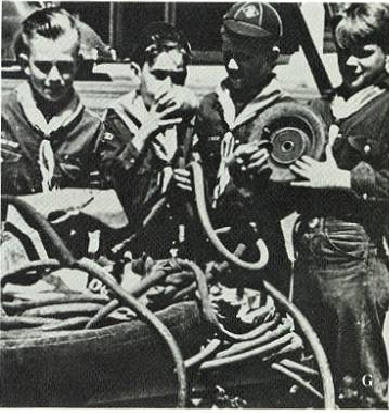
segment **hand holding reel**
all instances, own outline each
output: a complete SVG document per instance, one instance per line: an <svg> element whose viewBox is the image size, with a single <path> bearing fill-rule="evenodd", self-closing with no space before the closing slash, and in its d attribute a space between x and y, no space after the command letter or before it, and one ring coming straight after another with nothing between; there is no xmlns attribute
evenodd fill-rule
<svg viewBox="0 0 389 413"><path fill-rule="evenodd" d="M299 103L290 101L278 103L267 109L254 121L254 125L251 133L248 137L248 142L258 140L260 145L269 147L270 154L267 165L263 168L270 168L272 172L269 179L274 182L287 183L295 179L297 177L289 170L289 166L294 163L304 155L307 155L319 161L325 149L326 137L325 125L321 118L313 112L310 108Z"/></svg>
<svg viewBox="0 0 389 413"><path fill-rule="evenodd" d="M270 146L270 155L267 165L263 168L270 168L271 172L270 180L274 182L287 183L295 179L295 175L289 170L289 165L293 163L303 155L307 155L319 160L325 148L325 124L311 109L298 103L289 101L276 104L262 112L255 122L251 133L248 137L247 142L258 140L260 145ZM237 266L256 273L266 266L269 257L267 247L263 243L258 245L260 259L255 263L250 263L239 258L225 247L219 238L218 231L213 228L208 215L205 194L203 171L201 161L197 159L191 163L193 177L195 201L199 218L206 234L209 239L222 256Z"/></svg>

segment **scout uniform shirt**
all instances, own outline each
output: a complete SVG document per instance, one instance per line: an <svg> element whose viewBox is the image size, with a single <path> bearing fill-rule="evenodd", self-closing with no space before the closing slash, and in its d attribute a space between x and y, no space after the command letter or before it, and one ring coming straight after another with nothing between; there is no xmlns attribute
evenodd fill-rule
<svg viewBox="0 0 389 413"><path fill-rule="evenodd" d="M171 178L173 168L184 167L191 149L192 141L192 119L194 114L194 110L189 110L182 115L183 119L181 123L167 128L159 133L152 139L147 141L141 153L135 147L132 142L142 124L146 121L148 113L139 90L135 90L120 98L107 112L105 122L107 133L99 150L104 176L115 189L127 215L129 220L131 231L135 233L142 228L144 220L156 203L166 196ZM161 228L162 236L168 236L168 230L173 228L170 222L169 226ZM165 211L167 222L173 220L174 211ZM154 237L155 254L163 255L162 250L157 247L158 243ZM196 97L188 90L189 96L197 103ZM168 201L165 205L168 210L172 208ZM159 230L155 230L153 236L158 237ZM164 221L161 217L158 222Z"/></svg>
<svg viewBox="0 0 389 413"><path fill-rule="evenodd" d="M1 127L1 150L2 192L10 194L25 194L51 190L64 187L87 187L90 182L90 172L96 169L96 160L94 152L97 141L103 134L103 124L99 118L88 110L80 102L76 92L69 105L47 122L37 106L30 86L28 82L23 82L18 88L7 97L3 99Z"/></svg>
<svg viewBox="0 0 389 413"><path fill-rule="evenodd" d="M249 137L253 132L253 125L262 112L278 102L292 100L283 94L277 80L273 78L238 114L229 92L228 79L224 80L216 91L204 97L200 105L198 117L195 126L196 149L202 158L210 208L217 201L213 214L213 222L220 226L235 224L237 228L242 227L238 222L256 222L261 236L268 248L270 256L268 268L274 277L273 281L278 278L277 286L286 292L287 272L289 268L281 227L279 222L280 218L277 206L272 198L272 194L267 188L267 183L257 179L252 180L247 173L242 173L226 168L223 164L223 149L230 147L231 151L237 143L247 143Z"/></svg>

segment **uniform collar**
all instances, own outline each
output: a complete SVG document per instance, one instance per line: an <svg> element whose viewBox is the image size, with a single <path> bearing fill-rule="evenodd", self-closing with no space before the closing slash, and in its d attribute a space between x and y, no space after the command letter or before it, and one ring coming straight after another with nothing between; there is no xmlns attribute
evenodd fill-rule
<svg viewBox="0 0 389 413"><path fill-rule="evenodd" d="M147 115L147 109L145 105L142 97L139 90L136 89L121 97L115 102L113 103L111 107L125 124L132 134L136 134L140 127L146 119Z"/></svg>
<svg viewBox="0 0 389 413"><path fill-rule="evenodd" d="M226 122L231 130L245 123L249 120L256 116L258 112L263 110L266 107L270 105L282 96L286 96L283 92L279 83L273 76L270 81L264 86L254 98L249 101L240 113L237 113L234 103L231 97L231 92L228 86L227 80L223 81L217 89L216 93L223 110L224 121Z"/></svg>
<svg viewBox="0 0 389 413"><path fill-rule="evenodd" d="M340 86L331 104L331 109L333 114L336 119L345 119L357 112L370 102L388 90L389 84L389 78L385 77L376 83L365 88L349 96L344 87Z"/></svg>
<svg viewBox="0 0 389 413"><path fill-rule="evenodd" d="M389 89L389 76L387 73L383 73L379 78L373 85L367 86L367 88L375 87L377 87L385 89ZM336 95L340 96L346 99L348 99L352 96L345 85L342 83L339 87L335 89ZM366 89L366 88L362 89L362 90Z"/></svg>
<svg viewBox="0 0 389 413"><path fill-rule="evenodd" d="M43 133L43 135L47 137L62 127L64 127L71 123L79 114L83 108L78 96L76 93L67 105L59 112L48 121L47 121L38 107L30 85L28 82L23 82L16 90L16 98L22 109L27 120L32 127Z"/></svg>

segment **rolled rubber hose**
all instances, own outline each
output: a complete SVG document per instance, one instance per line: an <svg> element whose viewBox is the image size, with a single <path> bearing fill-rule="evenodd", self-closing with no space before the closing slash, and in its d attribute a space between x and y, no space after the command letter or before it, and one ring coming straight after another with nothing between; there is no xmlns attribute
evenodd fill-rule
<svg viewBox="0 0 389 413"><path fill-rule="evenodd" d="M252 330L246 333L233 333L227 330L220 324L220 332L223 337L233 342L245 342L248 340L253 340L259 337L272 327L278 323L280 319L279 315L276 315L271 321L259 325Z"/></svg>
<svg viewBox="0 0 389 413"><path fill-rule="evenodd" d="M205 275L203 271L192 261L186 259L176 258L178 264L183 267L188 266L191 268L195 275L197 284L197 290L202 308L202 312L212 332L216 333L220 332L220 326L217 317L212 308L208 293L208 289L207 280Z"/></svg>
<svg viewBox="0 0 389 413"><path fill-rule="evenodd" d="M324 399L324 398L323 394L313 387L310 383L306 381L300 376L296 373L283 366L279 363L271 363L271 368L290 378L320 399Z"/></svg>
<svg viewBox="0 0 389 413"><path fill-rule="evenodd" d="M289 333L290 331L290 327L281 325L274 330L270 331L265 331L262 335L257 338L243 342L239 342L230 346L229 348L217 354L217 358L222 358L230 356L237 354L241 354L253 349L261 345L266 344Z"/></svg>
<svg viewBox="0 0 389 413"><path fill-rule="evenodd" d="M22 215L26 222L39 232L45 247L54 254L54 258L57 258L62 265L72 268L77 268L94 276L104 283L110 289L144 321L154 327L158 333L167 345L170 351L176 367L178 382L178 398L177 405L182 408L186 406L187 389L185 369L182 354L173 336L167 328L155 315L119 286L111 275L98 265L86 258L76 261L61 239L51 226L49 222L37 211L25 202L13 196L5 195L1 195L1 199L4 204L14 206L18 212Z"/></svg>
<svg viewBox="0 0 389 413"><path fill-rule="evenodd" d="M268 281L264 280L263 285L265 289L274 299L277 302L296 320L302 331L309 341L320 371L323 383L324 403L326 409L336 409L334 384L332 375L329 367L328 360L320 341L309 322L306 318L296 306L296 305L291 302Z"/></svg>
<svg viewBox="0 0 389 413"><path fill-rule="evenodd" d="M137 298L145 292L151 287L158 281L166 275L163 272L159 271L143 279L136 284L131 290L127 290L127 293ZM92 317L85 327L87 329L95 328L103 319L120 306L120 302L116 299L113 299L100 310L97 313L94 317Z"/></svg>
<svg viewBox="0 0 389 413"><path fill-rule="evenodd" d="M128 249L133 242L144 234L146 230L146 228L152 221L156 219L156 218L165 206L167 202L167 198L165 197L158 200L153 206L149 212L145 217L140 228L135 233L131 235L113 248L112 252L115 254L121 254Z"/></svg>
<svg viewBox="0 0 389 413"><path fill-rule="evenodd" d="M45 217L26 202L14 196L8 195L1 195L1 202L5 205L12 205L21 214L24 219L30 226L38 231L44 246L53 258L58 259L63 264L69 266L73 265L76 260L66 246L63 241L55 231Z"/></svg>
<svg viewBox="0 0 389 413"><path fill-rule="evenodd" d="M278 363L281 365L291 370L297 371L305 374L309 376L315 377L319 376L319 372L316 370L306 366L293 360L287 359L283 359Z"/></svg>
<svg viewBox="0 0 389 413"><path fill-rule="evenodd" d="M207 210L207 206L205 196L205 192L203 170L201 164L196 161L191 162L191 167L193 175L193 183L196 207L202 225L210 241L219 253L230 262L242 268L253 272L257 272L264 268L268 262L269 256L267 248L263 243L258 246L260 257L259 261L252 263L243 260L239 258L226 248L221 241L212 226Z"/></svg>
<svg viewBox="0 0 389 413"><path fill-rule="evenodd" d="M198 353L194 355L190 358L186 360L185 360L184 364L186 369L190 369L196 367L206 360L207 359L211 357L215 354L222 343L222 341L218 339L214 339L210 340L210 342Z"/></svg>
<svg viewBox="0 0 389 413"><path fill-rule="evenodd" d="M200 367L200 370L206 370L213 369L232 364L246 361L250 358L263 356L276 348L282 348L292 337L292 333L288 333L282 337L275 340L270 343L265 344L256 348L249 350L244 353L236 354L221 358L216 358L216 359L204 362Z"/></svg>
<svg viewBox="0 0 389 413"><path fill-rule="evenodd" d="M189 267L193 272L195 276L197 284L197 288L202 308L203 315L213 331L219 331L218 322L216 316L212 310L211 305L209 300L207 282L205 274L202 271L196 264L189 260L178 258L174 259L184 272L184 267ZM152 287L165 278L167 274L165 270L161 269L152 273L143 279L131 288L132 289L126 291L134 297L138 297L147 291L151 287ZM113 300L100 310L89 322L86 327L88 329L95 327L107 315L119 307L119 300Z"/></svg>
<svg viewBox="0 0 389 413"><path fill-rule="evenodd" d="M12 271L2 275L1 282L2 287L8 282L16 281L22 276L29 272L35 271L37 272L41 272L49 268L50 269L55 270L60 268L64 266L56 259L45 259L43 260L39 260L30 262L21 266L20 266Z"/></svg>
<svg viewBox="0 0 389 413"><path fill-rule="evenodd" d="M111 275L99 266L86 258L84 258L73 264L72 268L77 268L97 278L101 281L109 288L132 310L145 322L153 327L167 345L170 351L176 366L175 370L178 378L178 407L185 407L187 390L185 368L183 358L180 350L175 340L165 325L149 310L145 307L132 296L119 286ZM8 281L11 278L32 270L40 270L48 267L56 269L62 267L58 260L50 259L31 263L15 270L11 273L5 275ZM115 308L119 301L115 300L107 305L111 305L113 302Z"/></svg>
<svg viewBox="0 0 389 413"><path fill-rule="evenodd" d="M153 313L116 283L112 276L102 268L87 258L83 258L76 262L74 267L86 272L97 278L101 281L118 296L120 301L121 301L139 316L140 319L149 324L152 325L160 336L167 345L170 351L176 367L178 382L178 397L177 406L183 408L186 406L187 389L184 361L180 350L173 336L167 328Z"/></svg>
<svg viewBox="0 0 389 413"><path fill-rule="evenodd" d="M307 338L311 346L319 367L323 382L324 402L326 409L336 409L335 394L333 379L325 352L316 334L308 321L293 303L289 302L287 298L267 281L263 280L264 287L267 291L286 311L290 313L300 326L301 330ZM258 271L264 267L268 261L263 259L264 254L268 257L268 253L267 249L264 251L260 250L261 258L259 262L252 264L238 258L222 244L211 224L207 211L206 204L203 172L201 164L197 161L193 161L191 165L193 176L193 182L197 211L202 225L208 237L220 254L229 261L241 268L253 271ZM203 368L209 368L214 364L218 364L214 361L210 361L201 366ZM234 356L238 359L240 357Z"/></svg>
<svg viewBox="0 0 389 413"><path fill-rule="evenodd" d="M114 299L108 303L95 314L88 322L85 326L85 329L92 329L98 327L101 321L120 306L120 302L116 299Z"/></svg>

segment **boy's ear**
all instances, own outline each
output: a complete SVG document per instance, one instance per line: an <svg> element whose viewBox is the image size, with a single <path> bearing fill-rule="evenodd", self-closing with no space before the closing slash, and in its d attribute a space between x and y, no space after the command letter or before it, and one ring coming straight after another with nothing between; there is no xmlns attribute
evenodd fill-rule
<svg viewBox="0 0 389 413"><path fill-rule="evenodd" d="M28 76L30 76L31 73L29 65L29 59L27 55L27 54L22 52L18 55L18 59L21 67L24 73Z"/></svg>
<svg viewBox="0 0 389 413"><path fill-rule="evenodd" d="M385 69L388 75L389 73L389 54L386 54L385 61Z"/></svg>

